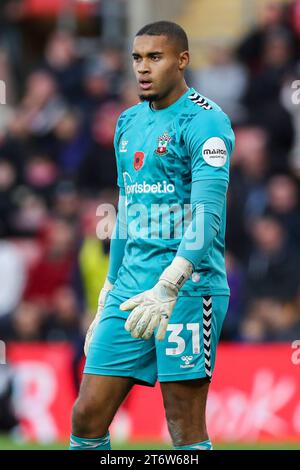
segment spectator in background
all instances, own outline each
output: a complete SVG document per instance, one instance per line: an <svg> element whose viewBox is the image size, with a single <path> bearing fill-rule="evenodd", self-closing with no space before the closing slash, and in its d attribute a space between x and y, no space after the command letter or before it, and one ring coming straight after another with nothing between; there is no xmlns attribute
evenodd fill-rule
<svg viewBox="0 0 300 470"><path fill-rule="evenodd" d="M121 111L121 105L115 102L110 102L100 107L95 116L92 125L92 132L93 142L90 150L79 169L78 179L78 183L81 190L92 195L99 194L100 189L110 188L114 187L116 179L116 166L115 161L113 139L116 123Z"/></svg>
<svg viewBox="0 0 300 470"><path fill-rule="evenodd" d="M290 241L295 248L300 244L300 213L299 198L298 185L295 179L288 175L281 174L272 177L269 181L267 187L267 204L265 213L275 218L279 221L286 231Z"/></svg>
<svg viewBox="0 0 300 470"><path fill-rule="evenodd" d="M31 191L28 186L18 184L17 174L14 166L11 162L4 158L0 160L0 236L4 237L17 236L22 236L35 235L47 218L47 208L44 199ZM32 183L36 181L42 182L46 184L51 176L47 171L47 166L40 172L38 168L35 169L36 173L34 171L35 179L31 174L29 165L26 170L30 176L27 182L29 184L31 175L32 177Z"/></svg>
<svg viewBox="0 0 300 470"><path fill-rule="evenodd" d="M241 325L238 339L247 342L263 342L267 340L270 325L273 317L282 315L283 311L282 303L271 298L262 298L260 299L253 299L248 306L248 311Z"/></svg>
<svg viewBox="0 0 300 470"><path fill-rule="evenodd" d="M23 341L27 342L43 340L43 329L44 313L39 303L35 302L21 302L20 304L12 314L5 317L0 318L0 323L1 339L5 341Z"/></svg>
<svg viewBox="0 0 300 470"><path fill-rule="evenodd" d="M300 280L300 273L299 269L300 257L299 251L290 243L285 228L274 217L268 216L263 216L254 221L252 229L253 247L249 260L246 278L247 290L247 299L252 299L269 298L275 301L287 302L295 297Z"/></svg>
<svg viewBox="0 0 300 470"><path fill-rule="evenodd" d="M83 79L84 95L81 107L85 115L87 122L90 123L95 113L100 106L114 98L114 96L111 92L111 86L109 72L103 63L99 59L91 58L85 66Z"/></svg>
<svg viewBox="0 0 300 470"><path fill-rule="evenodd" d="M242 63L246 64L248 68L252 73L254 75L261 70L263 58L263 52L266 41L269 35L280 31L285 33L290 39L292 47L291 54L293 58L296 58L298 44L297 39L290 26L288 23L288 19L286 7L283 3L276 1L269 1L263 5L258 22L258 23L249 34L244 37L237 48L237 54L238 58Z"/></svg>
<svg viewBox="0 0 300 470"><path fill-rule="evenodd" d="M63 180L58 183L55 189L53 196L53 209L54 215L71 223L73 227L77 227L79 222L80 212L80 200L79 193L75 185L72 181L67 180Z"/></svg>
<svg viewBox="0 0 300 470"><path fill-rule="evenodd" d="M29 123L29 130L36 138L46 136L53 130L59 119L65 112L66 108L66 104L63 98L59 95L56 82L49 72L42 70L38 70L29 75L26 85L26 89L24 97L22 101L22 106L23 112L27 114Z"/></svg>
<svg viewBox="0 0 300 470"><path fill-rule="evenodd" d="M124 55L122 50L117 47L110 45L109 45L99 48L100 52L97 56L98 61L102 64L107 71L109 80L110 88L110 93L117 97L118 97L121 92L122 87L125 75L126 75Z"/></svg>
<svg viewBox="0 0 300 470"><path fill-rule="evenodd" d="M45 51L45 60L41 67L44 68L51 74L52 74L58 86L59 93L65 98L68 103L73 104L80 103L83 93L82 83L83 73L83 61L77 57L76 39L69 31L55 31L50 38Z"/></svg>
<svg viewBox="0 0 300 470"><path fill-rule="evenodd" d="M50 341L68 341L76 345L77 342L81 340L80 319L80 314L75 293L69 285L61 286L53 293L52 308L47 313L43 326L43 335L45 340Z"/></svg>
<svg viewBox="0 0 300 470"><path fill-rule="evenodd" d="M292 57L290 40L288 35L284 32L281 31L268 35L262 49L262 64L261 69L256 76L249 80L249 88L247 94L246 101L251 111L259 102L261 105L271 103L274 99L278 102L279 91L284 78L292 69L294 62Z"/></svg>
<svg viewBox="0 0 300 470"><path fill-rule="evenodd" d="M292 146L294 135L292 120L289 114L282 105L280 99L280 91L285 79L290 73L293 67L291 48L291 44L289 38L286 33L278 32L267 37L263 48L262 67L259 73L248 82L248 86L243 101L247 109L248 117L249 122L255 123L268 131L269 137L269 151L272 156L271 165L271 171L285 171L288 166L288 154Z"/></svg>
<svg viewBox="0 0 300 470"><path fill-rule="evenodd" d="M90 147L91 143L91 138L86 125L82 120L82 116L77 112L66 109L64 114L59 117L53 129L53 139L51 152L57 163L63 177L67 177L72 178L76 177L79 167Z"/></svg>
<svg viewBox="0 0 300 470"><path fill-rule="evenodd" d="M254 342L279 341L292 341L299 338L300 330L300 322L299 303L297 300L289 302L280 302L271 298L266 298L253 301L251 304L248 314L241 325L240 336L241 341Z"/></svg>
<svg viewBox="0 0 300 470"><path fill-rule="evenodd" d="M45 154L33 154L28 158L24 174L24 180L27 187L35 194L41 196L45 202L49 203L54 189L59 177L59 169L57 165L52 161L49 155Z"/></svg>
<svg viewBox="0 0 300 470"><path fill-rule="evenodd" d="M276 341L280 342L298 340L300 336L300 322L299 299L299 294L294 301L291 301L283 305L282 309L277 309L269 320L269 326L266 338L267 341Z"/></svg>
<svg viewBox="0 0 300 470"><path fill-rule="evenodd" d="M71 285L75 264L76 257L75 250L75 234L71 225L65 221L60 219L51 219L45 229L42 254L38 260L28 273L28 278L24 294L24 299L29 300L40 301L47 309L51 308L53 300L53 296L59 287L67 284Z"/></svg>
<svg viewBox="0 0 300 470"><path fill-rule="evenodd" d="M30 133L30 115L20 106L13 110L5 131L0 139L0 156L9 160L15 169L17 177L17 183L20 184L23 182L23 176L24 166L26 165L26 161L32 150L32 137Z"/></svg>
<svg viewBox="0 0 300 470"><path fill-rule="evenodd" d="M219 104L225 113L228 114L233 124L237 124L241 122L245 119L245 112L242 105L241 100L245 92L247 83L247 73L244 67L233 59L232 53L229 47L219 45L211 48L210 55L210 63L207 67L199 69L192 74L193 85L197 90L201 90L201 93Z"/></svg>
<svg viewBox="0 0 300 470"><path fill-rule="evenodd" d="M265 186L269 170L269 156L267 152L267 135L265 131L258 127L245 127L236 131L236 143L231 166L231 180L228 192L228 212L227 235L227 245L229 250L241 261L246 262L251 248L251 240L249 236L249 228L255 218L263 213L266 203L266 190Z"/></svg>
<svg viewBox="0 0 300 470"><path fill-rule="evenodd" d="M36 237L46 223L49 217L47 205L43 198L35 194L25 186L20 186L16 192L15 196L15 200L17 207L12 219L13 223L14 234L19 237Z"/></svg>

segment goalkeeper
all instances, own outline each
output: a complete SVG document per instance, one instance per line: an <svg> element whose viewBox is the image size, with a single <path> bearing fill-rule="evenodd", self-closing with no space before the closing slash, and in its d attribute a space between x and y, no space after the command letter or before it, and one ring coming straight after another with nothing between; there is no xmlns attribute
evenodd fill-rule
<svg viewBox="0 0 300 470"><path fill-rule="evenodd" d="M206 401L215 361L217 343L228 306L229 292L225 268L224 253L226 206L226 195L229 178L229 162L234 144L234 135L228 118L217 105L186 85L184 72L189 62L188 41L182 27L170 22L163 21L144 26L135 36L132 58L141 103L123 112L119 119L115 135L115 145L120 193L118 217L111 243L110 264L108 275L100 294L98 312L86 336L85 351L87 358L79 396L73 408L71 449L110 450L109 427L120 405L135 383L153 387L159 379L169 431L175 449L187 450L194 449L211 450L212 445L207 433L205 417Z"/></svg>

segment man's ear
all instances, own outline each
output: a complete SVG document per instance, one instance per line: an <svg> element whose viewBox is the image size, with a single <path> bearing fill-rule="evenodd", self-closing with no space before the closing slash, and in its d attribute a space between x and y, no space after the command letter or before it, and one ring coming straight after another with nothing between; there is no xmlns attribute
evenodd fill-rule
<svg viewBox="0 0 300 470"><path fill-rule="evenodd" d="M189 51L184 51L179 54L179 69L182 70L183 70L188 66L190 59Z"/></svg>

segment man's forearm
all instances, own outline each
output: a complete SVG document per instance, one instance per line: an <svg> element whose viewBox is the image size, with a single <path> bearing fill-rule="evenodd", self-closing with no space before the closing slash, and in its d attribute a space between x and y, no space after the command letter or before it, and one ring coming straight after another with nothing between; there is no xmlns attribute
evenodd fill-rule
<svg viewBox="0 0 300 470"><path fill-rule="evenodd" d="M110 249L110 253L108 273L107 277L109 281L113 284L115 283L117 278L118 272L122 264L125 250L125 246L127 242L127 226L126 221L125 200L125 196L121 190L119 199L117 220L115 225L111 240Z"/></svg>
<svg viewBox="0 0 300 470"><path fill-rule="evenodd" d="M178 248L177 255L186 259L192 263L194 269L200 264L208 249L214 239L218 233L226 195L227 187L227 182L224 180L203 180L192 183L191 203L192 207L192 219Z"/></svg>

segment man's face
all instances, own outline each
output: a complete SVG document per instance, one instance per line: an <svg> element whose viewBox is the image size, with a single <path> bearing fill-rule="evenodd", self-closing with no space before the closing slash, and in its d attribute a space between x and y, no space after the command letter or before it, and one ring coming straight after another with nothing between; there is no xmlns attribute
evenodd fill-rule
<svg viewBox="0 0 300 470"><path fill-rule="evenodd" d="M166 97L170 92L182 78L182 72L185 67L188 60L188 53L180 53L177 43L166 36L162 35L160 36L142 35L135 38L133 45L133 68L138 84L138 93L141 100L154 101Z"/></svg>

